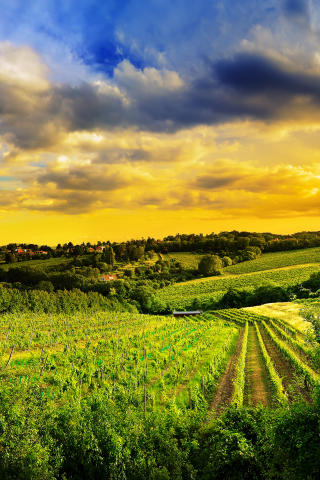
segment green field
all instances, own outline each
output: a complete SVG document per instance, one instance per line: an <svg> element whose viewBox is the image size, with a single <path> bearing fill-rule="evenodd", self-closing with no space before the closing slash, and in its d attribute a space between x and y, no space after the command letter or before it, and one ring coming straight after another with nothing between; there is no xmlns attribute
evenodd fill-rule
<svg viewBox="0 0 320 480"><path fill-rule="evenodd" d="M225 268L225 271L235 274L249 273L287 266L300 265L308 263L316 263L320 264L320 247L307 249L284 252L267 253L263 254L257 259L241 263L231 266Z"/></svg>
<svg viewBox="0 0 320 480"><path fill-rule="evenodd" d="M174 259L178 261L182 264L184 268L189 269L193 269L198 268L198 265L200 261L203 257L204 255L188 253L189 252L171 252L165 255L165 259L167 258Z"/></svg>
<svg viewBox="0 0 320 480"><path fill-rule="evenodd" d="M319 266L304 266L288 269L278 270L260 273L260 272L242 275L240 274L225 278L214 277L214 280L209 280L179 284L167 287L159 291L158 297L171 303L175 309L183 308L188 305L193 298L197 298L201 301L208 300L212 297L218 300L229 288L253 288L264 284L269 281L284 286L288 286L297 284L307 280L312 273L319 272Z"/></svg>
<svg viewBox="0 0 320 480"><path fill-rule="evenodd" d="M73 397L84 397L91 394L93 387L103 389L105 395L119 397L119 401L124 401L124 395L140 399L146 384L148 398L148 410L164 406L174 397L182 409L187 407L189 403L187 392L190 387L195 404L202 401L199 386L204 387L208 395L212 393L214 385L220 374L220 368L228 354L238 334L238 328L217 319L201 317L170 319L162 317L114 313L97 313L92 315L64 316L55 315L51 316L9 315L1 317L0 333L1 349L1 384L36 386L43 397L57 405L66 398L66 390ZM13 345L14 349L12 359L8 362Z"/></svg>

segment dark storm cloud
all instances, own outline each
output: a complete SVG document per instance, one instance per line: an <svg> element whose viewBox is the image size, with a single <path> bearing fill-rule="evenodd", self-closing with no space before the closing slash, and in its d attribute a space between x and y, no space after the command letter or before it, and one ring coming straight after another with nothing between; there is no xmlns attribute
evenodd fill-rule
<svg viewBox="0 0 320 480"><path fill-rule="evenodd" d="M204 78L183 86L175 91L145 89L134 84L130 90L127 86L126 96L131 100L126 105L119 96L105 94L88 85L60 90L61 102L67 105L65 118L71 130L90 129L97 126L113 128L120 126L152 131L171 132L201 124L217 124L240 119L270 120L280 118L286 119L294 113L299 117L306 108L318 108L320 97L320 76L308 74L297 71L287 71L280 65L262 56L247 54L238 54L232 59L221 60L215 63ZM295 99L305 97L306 103L304 107L300 105L293 112Z"/></svg>
<svg viewBox="0 0 320 480"><path fill-rule="evenodd" d="M232 60L221 60L216 63L214 67L214 72L220 85L226 87L230 87L235 91L248 95L263 94L285 95L287 99L295 95L314 96L319 100L320 90L320 77L317 75L308 75L300 73L286 71L268 59L257 55L239 54Z"/></svg>
<svg viewBox="0 0 320 480"><path fill-rule="evenodd" d="M277 63L262 56L244 53L236 55L231 59L223 59L211 65L206 76L193 82L179 84L173 88L163 85L159 87L157 83L138 70L128 72L124 71L117 77L118 86L114 87L86 83L76 86L64 85L52 86L41 92L27 92L27 101L21 101L21 92L17 93L10 85L0 85L0 133L18 148L25 149L45 148L57 142L59 138L69 132L98 129L129 128L139 130L174 133L179 130L202 124L211 125L237 120L260 120L264 121L298 119L310 113L318 115L320 95L320 75L287 70Z"/></svg>

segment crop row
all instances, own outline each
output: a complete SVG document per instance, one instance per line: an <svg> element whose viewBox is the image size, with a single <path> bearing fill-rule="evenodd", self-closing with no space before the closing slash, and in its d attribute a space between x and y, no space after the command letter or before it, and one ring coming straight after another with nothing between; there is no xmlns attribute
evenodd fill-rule
<svg viewBox="0 0 320 480"><path fill-rule="evenodd" d="M255 272L277 268L310 263L316 263L320 262L320 247L284 252L277 252L262 254L262 256L250 261L240 263L225 268L225 270L234 274L239 274Z"/></svg>
<svg viewBox="0 0 320 480"><path fill-rule="evenodd" d="M57 316L48 317L42 316L4 316L0 318L2 346L0 350L2 369L0 380L1 385L33 385L44 398L61 402L65 393L80 397L89 394L94 388L105 392L106 397L116 401L136 403L141 401L145 384L148 405L159 404L169 398L183 395L188 384L193 398L196 391L211 393L220 373L234 338L238 330L233 326L227 326L223 321L201 317L170 319L145 315L124 314L118 315L109 314L105 316L97 314L73 317ZM22 339L30 341L23 344Z"/></svg>
<svg viewBox="0 0 320 480"><path fill-rule="evenodd" d="M309 367L303 362L301 360L287 345L284 341L280 340L274 332L269 328L267 324L263 321L262 323L266 331L271 339L275 344L283 355L290 361L295 368L297 372L303 375L305 379L305 382L310 384L313 386L320 385L320 376Z"/></svg>
<svg viewBox="0 0 320 480"><path fill-rule="evenodd" d="M243 406L243 401L245 382L245 375L246 355L247 351L248 329L248 322L246 322L244 332L242 343L241 351L237 365L236 370L236 377L234 381L234 391L233 395L232 402L236 407Z"/></svg>
<svg viewBox="0 0 320 480"><path fill-rule="evenodd" d="M288 398L283 386L281 379L276 371L275 367L266 349L262 338L260 332L259 328L256 322L254 322L259 344L269 375L271 381L273 386L276 393L276 397L280 404L284 405L288 402Z"/></svg>
<svg viewBox="0 0 320 480"><path fill-rule="evenodd" d="M286 331L277 325L274 321L270 319L270 323L282 339L289 343L307 356L311 359L313 356L313 349L309 347L303 342L294 338L286 333Z"/></svg>
<svg viewBox="0 0 320 480"><path fill-rule="evenodd" d="M158 297L163 300L172 303L174 306L179 305L186 305L191 300L196 297L201 301L209 300L212 297L219 299L229 288L252 288L260 286L269 280L283 286L288 286L295 285L309 279L311 274L318 271L318 267L312 266L304 266L306 267L295 268L271 272L259 273L255 273L225 278L217 277L212 280L201 281L203 282L178 284L174 286L165 287L158 292Z"/></svg>

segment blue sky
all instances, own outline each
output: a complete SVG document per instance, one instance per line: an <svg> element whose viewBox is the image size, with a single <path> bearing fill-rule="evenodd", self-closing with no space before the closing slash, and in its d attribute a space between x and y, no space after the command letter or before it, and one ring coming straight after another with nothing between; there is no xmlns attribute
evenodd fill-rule
<svg viewBox="0 0 320 480"><path fill-rule="evenodd" d="M221 1L154 1L142 2L137 0L100 2L94 1L27 1L1 1L0 39L9 40L16 44L29 44L44 55L53 69L63 52L70 54L70 63L82 62L91 68L112 77L114 68L122 59L127 59L134 65L140 68L147 66L161 66L165 60L167 68L178 70L188 75L195 75L203 62L230 54L243 38L250 37L252 27L258 24L262 26L273 28L276 21L287 14L286 3L271 1L247 1L235 2L231 0ZM303 12L303 3L296 0L290 3L300 3Z"/></svg>

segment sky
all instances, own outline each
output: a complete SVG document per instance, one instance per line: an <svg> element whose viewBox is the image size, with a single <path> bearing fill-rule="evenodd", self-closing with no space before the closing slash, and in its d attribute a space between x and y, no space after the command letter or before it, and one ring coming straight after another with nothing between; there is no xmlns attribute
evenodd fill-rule
<svg viewBox="0 0 320 480"><path fill-rule="evenodd" d="M205 233L239 230L288 234L305 230L319 230L320 202L320 3L312 0L243 0L239 1L141 0L94 1L0 0L0 246L14 241L55 245L62 242L115 241L152 236L158 238L178 233Z"/></svg>

